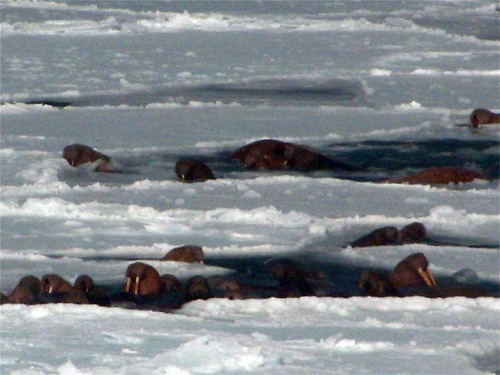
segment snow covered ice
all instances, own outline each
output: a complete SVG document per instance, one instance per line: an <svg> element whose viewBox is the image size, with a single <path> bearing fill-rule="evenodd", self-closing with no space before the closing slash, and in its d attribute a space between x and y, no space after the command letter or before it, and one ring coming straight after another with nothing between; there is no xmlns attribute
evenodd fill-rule
<svg viewBox="0 0 500 375"><path fill-rule="evenodd" d="M233 300L217 298L189 303L173 313L69 304L1 305L1 374L348 374L471 374L500 373L500 304L497 298L363 298L355 286L359 269L391 270L404 256L423 251L437 280L500 284L499 242L499 127L472 129L465 125L473 108L500 109L498 4L494 1L319 1L297 2L265 1L15 1L0 3L1 19L1 255L0 290L8 294L22 276L58 273L72 283L79 274L90 274L99 285L124 283L126 266L139 259L184 281L194 275L225 276L273 257L296 258L326 267L331 282L345 281L354 298L315 297ZM227 160L229 153L246 144L267 137L311 146L327 155L360 167L356 172L323 171L307 172L246 170ZM380 184L389 177L400 177L433 165L470 167L492 176L495 180L445 186ZM435 243L358 248L346 246L364 234L382 226L402 227L414 221L423 222ZM94 173L92 165L73 169L61 156L64 146L74 143L86 144L112 157L125 174ZM218 179L196 184L178 183L173 166L180 157L202 158L211 167ZM159 261L171 248L187 244L203 246L205 265Z"/></svg>

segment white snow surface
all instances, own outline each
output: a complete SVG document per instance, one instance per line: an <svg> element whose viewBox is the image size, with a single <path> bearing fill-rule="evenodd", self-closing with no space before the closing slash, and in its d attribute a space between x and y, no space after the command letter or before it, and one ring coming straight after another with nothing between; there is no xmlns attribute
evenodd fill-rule
<svg viewBox="0 0 500 375"><path fill-rule="evenodd" d="M478 107L500 109L498 3L484 0L426 1L193 2L187 1L9 1L1 2L1 218L0 289L7 294L23 276L57 273L72 282L79 274L90 274L98 284L123 282L129 259L144 259L163 273L171 273L184 280L196 274L207 276L230 274L233 270L210 264L210 257L270 257L310 254L345 264L391 269L404 257L415 252L425 252L435 276L450 276L461 269L472 268L483 281L500 283L500 205L498 180L446 187L393 185L344 179L324 173L246 172L218 169L216 158L259 138L275 138L323 149L367 142L421 142L443 140L496 142L485 154L498 155L499 130L496 126L473 131L465 125L471 110ZM174 313L58 304L1 306L0 374L468 374L500 373L500 304L498 298L370 298L304 297L238 300L216 299L190 302ZM399 228L416 220L425 224L430 235L465 244L440 246L421 244L354 249L345 245L377 227L392 225ZM73 143L87 144L111 156L131 174L97 174L88 165L73 170L60 155L64 146ZM216 166L217 180L196 184L181 184L173 171L176 155L209 156ZM208 257L205 266L156 261L175 246L198 243ZM25 103L43 98L74 103L64 109ZM468 167L477 167L478 151L465 148L456 157L467 156ZM317 96L299 95L296 88L320 90Z"/></svg>

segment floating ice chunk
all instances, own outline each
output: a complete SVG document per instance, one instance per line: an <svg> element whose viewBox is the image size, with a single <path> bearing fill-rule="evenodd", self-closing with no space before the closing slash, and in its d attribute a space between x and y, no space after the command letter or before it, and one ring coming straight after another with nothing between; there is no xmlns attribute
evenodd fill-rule
<svg viewBox="0 0 500 375"><path fill-rule="evenodd" d="M393 73L389 70L376 68L374 68L370 70L370 76L389 76Z"/></svg>
<svg viewBox="0 0 500 375"><path fill-rule="evenodd" d="M394 109L398 111L406 111L419 110L423 108L420 102L413 101L409 103L405 103L395 106Z"/></svg>

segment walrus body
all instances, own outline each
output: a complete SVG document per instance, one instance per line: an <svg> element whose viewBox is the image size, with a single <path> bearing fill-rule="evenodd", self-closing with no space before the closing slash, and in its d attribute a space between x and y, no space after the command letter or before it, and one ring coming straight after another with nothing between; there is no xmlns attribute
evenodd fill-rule
<svg viewBox="0 0 500 375"><path fill-rule="evenodd" d="M396 244L399 238L399 232L397 228L392 226L388 226L377 229L358 239L351 243L351 247L360 247L383 246Z"/></svg>
<svg viewBox="0 0 500 375"><path fill-rule="evenodd" d="M88 146L80 144L72 144L64 147L63 152L63 157L71 166L76 167L88 163L92 163L97 161L102 160L106 162L110 162L111 158L104 154L99 152Z"/></svg>
<svg viewBox="0 0 500 375"><path fill-rule="evenodd" d="M201 161L189 159L182 159L177 162L175 166L175 171L179 181L184 182L203 182L209 180L214 180L215 177L212 171L208 166L208 165Z"/></svg>
<svg viewBox="0 0 500 375"><path fill-rule="evenodd" d="M482 180L491 181L492 177L472 169L455 167L432 167L420 172L404 177L391 179L387 180L388 183L407 184L421 184L442 185L446 185L450 183L468 183L477 179Z"/></svg>
<svg viewBox="0 0 500 375"><path fill-rule="evenodd" d="M483 125L494 124L500 124L500 113L495 113L487 109L479 108L472 111L470 118L470 123L472 127L477 128Z"/></svg>
<svg viewBox="0 0 500 375"><path fill-rule="evenodd" d="M202 249L200 246L192 245L187 245L185 246L178 247L169 251L161 260L177 261L191 263L204 263L204 254Z"/></svg>
<svg viewBox="0 0 500 375"><path fill-rule="evenodd" d="M331 169L354 170L351 165L333 160L321 154L317 151L309 147L272 139L265 139L251 143L236 150L230 155L231 159L238 161L246 168L273 170L280 170L287 169L308 171L326 169Z"/></svg>

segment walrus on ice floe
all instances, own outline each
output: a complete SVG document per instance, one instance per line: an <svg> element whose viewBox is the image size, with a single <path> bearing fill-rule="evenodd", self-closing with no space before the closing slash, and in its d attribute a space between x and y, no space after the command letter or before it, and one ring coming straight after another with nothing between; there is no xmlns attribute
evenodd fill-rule
<svg viewBox="0 0 500 375"><path fill-rule="evenodd" d="M214 180L215 176L210 168L207 164L201 161L189 159L183 159L178 161L175 166L175 171L179 181L184 182L203 182L209 180Z"/></svg>
<svg viewBox="0 0 500 375"><path fill-rule="evenodd" d="M487 109L478 108L478 109L473 110L470 116L470 123L472 127L477 128L482 125L495 124L500 124L500 113L495 113Z"/></svg>
<svg viewBox="0 0 500 375"><path fill-rule="evenodd" d="M193 245L187 245L186 246L182 246L172 249L160 260L175 261L191 263L204 263L204 254L201 246Z"/></svg>
<svg viewBox="0 0 500 375"><path fill-rule="evenodd" d="M88 146L80 144L73 144L66 146L63 150L63 157L71 166L76 167L88 163L92 163L97 161L102 160L107 163L111 161L110 157L104 154L99 152Z"/></svg>
<svg viewBox="0 0 500 375"><path fill-rule="evenodd" d="M308 171L326 169L336 169L350 171L355 169L349 164L334 160L321 154L317 151L307 146L295 144L273 139L265 139L253 142L238 149L231 154L230 158L239 162L246 168L273 170L287 169Z"/></svg>
<svg viewBox="0 0 500 375"><path fill-rule="evenodd" d="M406 184L419 184L426 185L424 184L437 185L446 185L450 183L468 183L477 180L493 181L491 177L485 174L475 170L467 168L453 167L444 166L442 167L432 167L408 176L397 178L392 178L386 181L387 183Z"/></svg>

